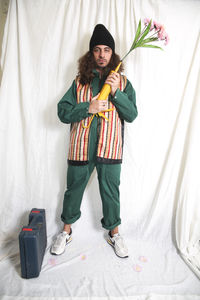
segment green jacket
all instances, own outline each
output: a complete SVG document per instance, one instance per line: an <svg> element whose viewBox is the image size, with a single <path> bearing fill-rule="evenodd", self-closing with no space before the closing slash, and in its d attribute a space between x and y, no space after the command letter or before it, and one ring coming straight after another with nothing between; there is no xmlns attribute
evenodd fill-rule
<svg viewBox="0 0 200 300"><path fill-rule="evenodd" d="M88 111L90 103L89 102L81 103L77 103L76 98L76 88L77 90L76 84L74 80L71 86L59 102L58 105L58 115L61 122L69 124L71 123L78 122L86 118L91 115ZM127 84L123 92L118 89L117 90L113 98L110 94L110 99L115 106L119 115L121 119L127 122L132 122L137 116L136 98L135 91L131 84L127 78ZM106 79L107 78L100 78L98 73L95 69L94 72L95 76L92 82L92 87L93 97L99 93Z"/></svg>

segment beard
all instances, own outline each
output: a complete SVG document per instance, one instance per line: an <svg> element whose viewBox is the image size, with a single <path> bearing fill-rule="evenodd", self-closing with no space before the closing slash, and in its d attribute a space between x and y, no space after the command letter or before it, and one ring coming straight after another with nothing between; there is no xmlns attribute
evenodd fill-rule
<svg viewBox="0 0 200 300"><path fill-rule="evenodd" d="M109 63L105 66L102 66L96 62L95 63L95 67L96 69L101 71L101 75L104 77L107 77L111 70L112 69Z"/></svg>

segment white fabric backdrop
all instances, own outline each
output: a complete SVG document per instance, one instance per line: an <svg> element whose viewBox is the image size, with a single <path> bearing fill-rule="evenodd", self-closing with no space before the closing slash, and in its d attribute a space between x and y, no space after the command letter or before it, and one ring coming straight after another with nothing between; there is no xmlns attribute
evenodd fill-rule
<svg viewBox="0 0 200 300"><path fill-rule="evenodd" d="M0 222L1 255L0 268L1 275L0 290L1 299L54 299L73 299L77 297L111 299L118 297L137 300L175 299L193 300L200 299L199 271L200 265L199 243L200 235L200 190L198 182L200 170L200 147L198 139L200 120L199 116L200 76L199 68L200 64L200 17L200 1L190 0L159 1L141 0L103 0L99 1L85 0L28 0L11 0L4 35L1 63L3 73L0 94L0 132L1 146L0 197L1 201ZM139 117L131 124L126 124L125 133L125 143L120 190L121 194L121 212L122 224L120 228L130 249L130 256L126 261L117 258L105 240L105 231L101 229L100 220L102 216L100 199L95 171L92 176L83 198L81 219L73 225L73 242L68 246L64 255L56 257L50 255L49 248L55 235L61 228L60 216L62 208L63 195L66 185L67 156L69 132L69 126L61 123L57 117L57 103L69 87L77 71L77 59L88 50L89 39L96 23L103 23L115 37L117 51L122 57L130 47L139 18L150 17L164 24L170 37L170 42L163 52L155 49L138 49L127 57L125 63L127 76L136 90ZM20 278L20 268L18 242L18 235L22 226L27 224L29 211L34 207L46 209L48 244L40 277L36 279L27 280Z"/></svg>

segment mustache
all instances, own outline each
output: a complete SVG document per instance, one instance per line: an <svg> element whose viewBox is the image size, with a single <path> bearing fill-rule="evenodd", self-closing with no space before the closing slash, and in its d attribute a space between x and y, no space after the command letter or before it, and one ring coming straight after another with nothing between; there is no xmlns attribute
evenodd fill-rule
<svg viewBox="0 0 200 300"><path fill-rule="evenodd" d="M97 59L97 62L107 62L107 60L105 59Z"/></svg>

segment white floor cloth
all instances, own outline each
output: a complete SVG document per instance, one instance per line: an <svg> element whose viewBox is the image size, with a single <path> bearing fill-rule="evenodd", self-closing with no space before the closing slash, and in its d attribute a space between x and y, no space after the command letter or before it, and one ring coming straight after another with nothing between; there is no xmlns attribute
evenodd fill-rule
<svg viewBox="0 0 200 300"><path fill-rule="evenodd" d="M2 75L0 95L0 200L0 240L1 244L0 265L0 299L6 300L15 299L100 299L167 300L200 300L200 253L199 249L200 229L200 157L199 129L200 63L200 1L187 0L153 0L73 0L11 0L4 32L1 61ZM82 217L73 225L73 242L68 245L64 254L57 257L50 255L49 249L53 239L62 226L60 219L63 197L66 185L67 156L69 136L69 126L61 123L57 117L57 103L69 87L77 72L77 59L88 50L89 39L96 23L102 23L112 32L116 42L116 52L122 56L129 50L139 18L150 17L164 24L170 37L170 42L164 51L152 49L137 49L125 60L126 74L136 90L139 117L131 124L126 124L125 131L124 159L122 167L120 192L121 196L121 212L122 224L119 230L125 237L130 253L129 259L119 259L105 240L107 232L101 228L100 220L102 216L96 171L93 173L84 195L82 206ZM48 244L39 278L26 280L21 278L18 239L18 235L23 225L27 225L29 211L34 207L46 209Z"/></svg>

